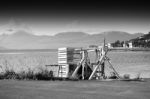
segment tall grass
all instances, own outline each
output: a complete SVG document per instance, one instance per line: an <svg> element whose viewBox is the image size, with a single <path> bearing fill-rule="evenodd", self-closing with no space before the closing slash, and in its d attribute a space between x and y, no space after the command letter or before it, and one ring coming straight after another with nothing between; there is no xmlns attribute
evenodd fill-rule
<svg viewBox="0 0 150 99"><path fill-rule="evenodd" d="M54 76L52 71L47 70L45 67L45 65L48 65L56 63L57 61L57 58L53 57L53 58L48 53L31 53L27 54L29 53L25 54L1 54L0 57L0 79L13 79L34 80L53 80L53 76ZM56 55L55 55L56 57L58 56ZM52 60L52 58L53 59L53 63ZM55 58L56 60L54 60Z"/></svg>
<svg viewBox="0 0 150 99"><path fill-rule="evenodd" d="M0 74L0 79L11 79L26 80L54 80L53 71L49 71L45 69L42 69L40 72L34 73L35 72L30 69L26 72L27 71L22 71L18 73L17 73L13 70L8 70L10 69L7 70L3 73Z"/></svg>
<svg viewBox="0 0 150 99"><path fill-rule="evenodd" d="M21 79L39 79L44 75L48 77L49 76L48 74L51 70L54 71L53 74L54 78L58 76L58 69L54 70L56 68L46 69L46 67L44 66L52 64L57 64L57 52L55 53L34 53L16 54L0 54L0 75L2 79L4 75L4 74L8 76L4 78L12 79L16 79L14 78ZM150 65L149 67L150 61L150 53L148 52L110 52L106 55L111 59L111 62L114 67L118 72L121 75L127 74L125 73L132 74L130 73L136 74L139 72L141 73L140 77L144 77L145 76L150 77ZM106 61L106 69L105 67L106 73L108 70L108 75L110 75L110 71L109 64L108 65ZM7 75L13 75L15 76L11 78L10 76ZM94 62L95 58L92 57ZM132 75L131 76L132 78Z"/></svg>

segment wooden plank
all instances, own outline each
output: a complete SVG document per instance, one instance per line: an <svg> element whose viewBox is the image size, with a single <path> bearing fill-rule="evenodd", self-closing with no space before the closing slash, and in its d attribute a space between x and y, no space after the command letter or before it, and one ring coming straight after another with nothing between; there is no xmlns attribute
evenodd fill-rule
<svg viewBox="0 0 150 99"><path fill-rule="evenodd" d="M68 60L66 59L58 59L58 63L60 63L66 61L65 64L67 64Z"/></svg>
<svg viewBox="0 0 150 99"><path fill-rule="evenodd" d="M69 66L69 64L63 64L60 66Z"/></svg>
<svg viewBox="0 0 150 99"><path fill-rule="evenodd" d="M58 53L58 55L67 55L67 53Z"/></svg>
<svg viewBox="0 0 150 99"><path fill-rule="evenodd" d="M61 63L66 63L67 65L67 61L58 61L59 65Z"/></svg>
<svg viewBox="0 0 150 99"><path fill-rule="evenodd" d="M59 75L59 77L63 76L67 77L69 75L65 72L60 72Z"/></svg>
<svg viewBox="0 0 150 99"><path fill-rule="evenodd" d="M61 63L57 65L63 66L64 65L69 65L66 63Z"/></svg>
<svg viewBox="0 0 150 99"><path fill-rule="evenodd" d="M60 75L57 77L61 77L66 78L69 76L67 75Z"/></svg>
<svg viewBox="0 0 150 99"><path fill-rule="evenodd" d="M65 56L67 56L67 54L58 54L58 57Z"/></svg>
<svg viewBox="0 0 150 99"><path fill-rule="evenodd" d="M67 50L67 47L61 47L63 48L58 48L58 50Z"/></svg>
<svg viewBox="0 0 150 99"><path fill-rule="evenodd" d="M68 50L58 50L58 52L74 52L74 50L70 50L66 49Z"/></svg>
<svg viewBox="0 0 150 99"><path fill-rule="evenodd" d="M114 68L109 60L107 59L108 62L111 68L111 70L112 68L118 78L121 79L121 78L117 72Z"/></svg>
<svg viewBox="0 0 150 99"><path fill-rule="evenodd" d="M65 60L67 61L67 58L58 58L58 61Z"/></svg>
<svg viewBox="0 0 150 99"><path fill-rule="evenodd" d="M69 73L64 71L59 71L59 74L65 75Z"/></svg>
<svg viewBox="0 0 150 99"><path fill-rule="evenodd" d="M60 71L61 69L61 71L69 69L66 67L61 67Z"/></svg>
<svg viewBox="0 0 150 99"><path fill-rule="evenodd" d="M100 67L101 63L105 56L105 52L104 52L99 60L99 64L95 67L92 73L89 78L90 81L97 70L99 65Z"/></svg>

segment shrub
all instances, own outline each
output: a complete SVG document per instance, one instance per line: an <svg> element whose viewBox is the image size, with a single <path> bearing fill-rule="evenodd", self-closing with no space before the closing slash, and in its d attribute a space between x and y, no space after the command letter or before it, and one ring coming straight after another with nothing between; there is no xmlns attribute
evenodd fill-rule
<svg viewBox="0 0 150 99"><path fill-rule="evenodd" d="M4 74L1 75L2 79L16 79L17 75L12 69L10 70L6 70Z"/></svg>
<svg viewBox="0 0 150 99"><path fill-rule="evenodd" d="M53 71L43 70L42 71L36 74L35 75L37 80L54 80L53 73Z"/></svg>
<svg viewBox="0 0 150 99"><path fill-rule="evenodd" d="M130 75L128 74L126 74L122 77L125 79L130 79Z"/></svg>

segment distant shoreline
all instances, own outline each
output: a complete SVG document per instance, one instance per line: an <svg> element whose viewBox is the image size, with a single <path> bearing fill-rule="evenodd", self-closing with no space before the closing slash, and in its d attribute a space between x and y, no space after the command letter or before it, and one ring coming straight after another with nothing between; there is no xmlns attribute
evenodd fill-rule
<svg viewBox="0 0 150 99"><path fill-rule="evenodd" d="M4 50L0 50L0 53L19 53L22 52L20 53L27 52L57 52L57 49L2 49Z"/></svg>
<svg viewBox="0 0 150 99"><path fill-rule="evenodd" d="M31 52L57 52L57 49L2 49L1 48L0 53L18 53ZM115 47L113 48L109 48L109 51L121 52L123 51L127 52L125 51L150 51L150 48L136 48L138 47L132 48L127 48L119 47Z"/></svg>
<svg viewBox="0 0 150 99"><path fill-rule="evenodd" d="M138 48L140 47L128 48L119 47L115 47L113 48L109 48L110 51L150 51L150 48Z"/></svg>

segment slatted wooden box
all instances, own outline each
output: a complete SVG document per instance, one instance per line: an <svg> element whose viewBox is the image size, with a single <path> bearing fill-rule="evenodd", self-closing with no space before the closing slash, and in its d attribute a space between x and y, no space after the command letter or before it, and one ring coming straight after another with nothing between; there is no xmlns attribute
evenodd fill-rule
<svg viewBox="0 0 150 99"><path fill-rule="evenodd" d="M70 72L73 70L70 70L70 66L74 66L78 64L78 63L81 59L81 57L80 50L75 48L67 47L63 47L65 48L58 48L58 65L59 65L61 69L59 71L59 75L57 76L67 78L68 77L72 74Z"/></svg>

